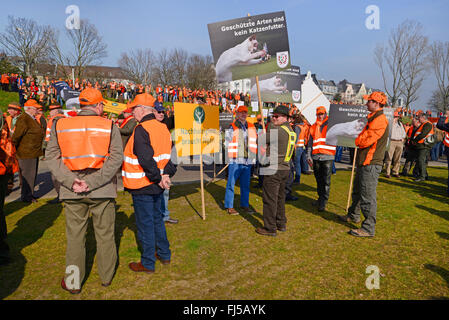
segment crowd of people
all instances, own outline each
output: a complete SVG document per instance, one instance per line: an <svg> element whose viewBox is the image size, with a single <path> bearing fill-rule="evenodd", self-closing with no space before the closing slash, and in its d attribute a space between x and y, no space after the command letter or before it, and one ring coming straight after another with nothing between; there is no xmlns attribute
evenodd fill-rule
<svg viewBox="0 0 449 320"><path fill-rule="evenodd" d="M155 97L157 101L162 103L171 102L197 103L201 102L210 105L216 105L221 107L224 112L232 112L232 105L238 105L241 100L248 107L251 101L251 97L249 93L245 93L227 90L223 91L219 90L193 89L183 86L162 85L160 84L154 87L150 85L137 84L129 81L117 82L119 81L91 81L87 79L81 79L76 78L75 80L69 79L64 80L70 88L77 91L81 91L86 88L94 88L100 90L105 97L111 99L115 99L119 102L124 103L133 99L137 94L148 93ZM34 99L42 106L45 112L50 105L58 104L63 105L62 100L53 84L64 79L49 78L48 76L39 79L29 76L24 78L22 75L6 73L1 75L1 83L3 91L19 92L19 102L21 106L29 99Z"/></svg>
<svg viewBox="0 0 449 320"><path fill-rule="evenodd" d="M13 174L19 172L21 188L21 201L28 203L37 202L34 190L39 161L45 161L50 171L58 196L52 203L64 202L67 235L66 266L78 266L81 284L85 276L85 236L90 211L97 242L97 263L102 285L106 287L110 285L114 275L118 252L114 241L115 201L117 194L117 178L121 176L125 190L131 194L136 217L137 237L142 246L141 261L128 263L133 272L155 273L156 261L169 265L171 258L170 244L166 232L166 224L177 224L178 220L170 217L168 207L170 186L177 169L171 158L173 144L170 133L174 126L174 115L165 108L163 103L176 101L209 103L220 105L221 99L230 99L234 103L248 97L212 91L157 86L153 89L139 85L130 90L118 83L93 84L88 81L68 83L80 91L79 100L81 112L66 116L51 85L54 80L37 85L32 78L24 79L18 76L18 92L24 90L23 103L10 103L2 124L0 158L0 263L9 263L9 249L6 239L7 232L3 207L5 197L11 188ZM336 161L341 161L342 147L325 143L329 118L325 106L316 108L316 122L311 125L295 106L276 105L267 122L259 115L254 123L248 120L248 100L232 109L235 116L225 135L225 148L229 162L224 208L229 215L238 215L239 211L234 206L234 190L237 180L240 185L240 208L244 212L252 215L255 211L249 204L251 177L256 174L263 192L263 226L255 230L259 235L274 236L288 229L284 202L299 200L292 194L292 185L300 183L301 174L314 174L317 187L317 199L314 204L320 212L326 210ZM343 222L359 224L362 214L365 218L360 227L349 230L349 234L358 237L374 237L377 207L376 190L379 177L384 166L386 178L399 176L401 158L405 150L406 162L401 174L408 175L414 162L414 174L417 182L427 179L426 160L436 142L441 142L449 154L449 111L439 119L437 126L441 131L438 138L437 130L424 112L417 112L409 127L401 121L402 110L396 110L392 127L391 142L388 150L389 124L383 110L387 103L387 96L382 92L374 92L367 97L368 122L356 139L357 153L355 157L356 172L351 205L346 216L339 216ZM129 100L127 107L115 120L108 119L104 112L105 97L124 98ZM61 287L73 294L81 293L81 287L73 287L67 272L61 280ZM50 99L47 119L43 114L46 93ZM42 100L39 92L47 91ZM258 141L267 141L262 148Z"/></svg>

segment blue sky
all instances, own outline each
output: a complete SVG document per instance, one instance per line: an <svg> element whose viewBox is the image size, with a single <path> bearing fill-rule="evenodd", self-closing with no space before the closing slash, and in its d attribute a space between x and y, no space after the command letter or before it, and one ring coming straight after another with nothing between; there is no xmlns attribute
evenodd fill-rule
<svg viewBox="0 0 449 320"><path fill-rule="evenodd" d="M208 23L242 17L249 13L253 15L278 11L285 11L287 22L292 63L301 67L301 72L313 71L319 79L340 81L346 79L352 82L365 82L366 86L384 89L379 69L374 63L373 52L376 44L386 42L392 29L405 20L412 19L419 21L424 27L424 32L432 40L449 41L449 0L424 1L420 0L371 1L359 0L347 0L343 1L327 0L242 1L232 0L227 1L205 0L182 1L178 0L164 1L69 0L22 0L20 1L2 1L2 10L0 14L0 31L5 29L8 14L18 17L32 18L40 24L48 24L59 29L62 33L66 19L65 8L69 5L77 5L80 9L81 18L86 18L95 24L108 46L108 57L104 59L102 64L116 66L121 52L139 48L150 48L156 51L160 49L180 47L192 53L207 54L212 55L207 27ZM377 5L380 10L380 30L368 30L365 26L366 15L365 8L369 5ZM415 107L425 108L432 92L436 86L433 73L429 73L420 93L421 98Z"/></svg>

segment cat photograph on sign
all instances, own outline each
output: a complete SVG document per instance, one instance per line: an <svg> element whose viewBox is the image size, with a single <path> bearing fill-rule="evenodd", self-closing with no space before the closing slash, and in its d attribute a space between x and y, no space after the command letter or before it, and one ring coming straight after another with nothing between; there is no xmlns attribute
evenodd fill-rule
<svg viewBox="0 0 449 320"><path fill-rule="evenodd" d="M265 75L259 76L259 83L261 98L262 101L268 102L291 103L299 103L301 100L301 83L300 68L296 66L291 66L290 68ZM250 95L252 101L258 101L257 87L256 78L251 78L251 86Z"/></svg>
<svg viewBox="0 0 449 320"><path fill-rule="evenodd" d="M215 66L216 76L219 83L248 78L258 75L266 74L285 69L291 66L285 12L279 12L257 15L214 23L208 24L209 33Z"/></svg>

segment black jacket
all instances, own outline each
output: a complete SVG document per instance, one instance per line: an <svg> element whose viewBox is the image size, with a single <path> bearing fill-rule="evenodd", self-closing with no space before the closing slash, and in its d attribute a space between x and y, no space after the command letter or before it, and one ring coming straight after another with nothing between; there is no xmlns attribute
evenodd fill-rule
<svg viewBox="0 0 449 320"><path fill-rule="evenodd" d="M150 137L147 131L139 124L136 126L134 136L134 146L133 153L137 156L138 160L144 171L147 178L154 183L141 189L125 189L132 194L148 194L152 195L161 193L165 190L158 185L162 178L156 162L153 157L154 155L154 151L151 145ZM168 174L171 178L176 172L176 167L170 160L164 168L164 174ZM141 123L155 119L154 114L148 114L139 122Z"/></svg>

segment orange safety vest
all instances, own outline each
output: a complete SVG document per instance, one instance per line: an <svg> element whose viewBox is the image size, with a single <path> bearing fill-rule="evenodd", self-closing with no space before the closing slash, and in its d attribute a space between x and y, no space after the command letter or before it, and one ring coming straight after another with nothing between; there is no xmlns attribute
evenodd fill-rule
<svg viewBox="0 0 449 320"><path fill-rule="evenodd" d="M422 144L426 138L434 134L434 130L433 125L430 121L426 121L425 123L421 124L421 125L416 131L413 137L414 138L415 138L420 134L421 134L423 126L427 123L430 123L432 126L432 128L430 132L423 138L416 143L418 143Z"/></svg>
<svg viewBox="0 0 449 320"><path fill-rule="evenodd" d="M235 125L234 121L231 125L233 128L233 135L232 140L228 145L228 157L231 159L235 159L238 157L239 143L239 128ZM248 140L249 152L255 154L257 154L257 131L253 123L251 123L247 121L248 129Z"/></svg>
<svg viewBox="0 0 449 320"><path fill-rule="evenodd" d="M8 126L4 125L0 133L0 147L1 151L0 154L1 158L0 165L0 175L13 174L19 171L18 161L16 157L16 149L11 139L11 134Z"/></svg>
<svg viewBox="0 0 449 320"><path fill-rule="evenodd" d="M127 117L120 126L120 128L123 128L126 124L128 122L132 119L135 118L131 115Z"/></svg>
<svg viewBox="0 0 449 320"><path fill-rule="evenodd" d="M413 128L413 126L412 126L408 129L407 134L407 136L410 140L412 138Z"/></svg>
<svg viewBox="0 0 449 320"><path fill-rule="evenodd" d="M336 146L332 145L326 145L326 139L328 124L328 117L326 117L322 123L317 122L310 127L310 134L312 137L313 141L312 154L319 154L336 155Z"/></svg>
<svg viewBox="0 0 449 320"><path fill-rule="evenodd" d="M109 153L109 147L111 138L112 126L113 124L111 120L105 119L99 116L76 116L78 117L60 119L56 124L56 130L58 141L61 151L61 157L65 165L72 171L85 169L89 168L94 169L98 169L102 168L104 162Z"/></svg>
<svg viewBox="0 0 449 320"><path fill-rule="evenodd" d="M14 132L14 128L12 128L12 116L9 115L5 117L5 119L8 125L9 130L11 134L11 136Z"/></svg>
<svg viewBox="0 0 449 320"><path fill-rule="evenodd" d="M46 141L48 142L50 140L50 136L51 130L53 124L53 120L57 117L64 118L66 118L65 115L61 114L57 114L57 115L49 119L47 124L45 140Z"/></svg>
<svg viewBox="0 0 449 320"><path fill-rule="evenodd" d="M445 135L443 142L444 145L448 148L449 148L449 133L446 132ZM449 118L446 118L445 124L446 123L448 123L449 122Z"/></svg>
<svg viewBox="0 0 449 320"><path fill-rule="evenodd" d="M166 125L155 119L143 122L138 126L142 126L148 133L151 138L150 142L154 152L153 158L156 162L162 174L164 169L171 157L171 136ZM122 178L124 187L128 189L141 189L154 183L147 178L143 169L140 165L137 156L133 153L134 147L134 142L135 128L134 131L125 147L124 154L124 161L122 167Z"/></svg>
<svg viewBox="0 0 449 320"><path fill-rule="evenodd" d="M297 126L301 129L300 134L297 139L296 146L297 147L305 147L307 144L307 139L309 131L309 126L306 124L297 124Z"/></svg>

